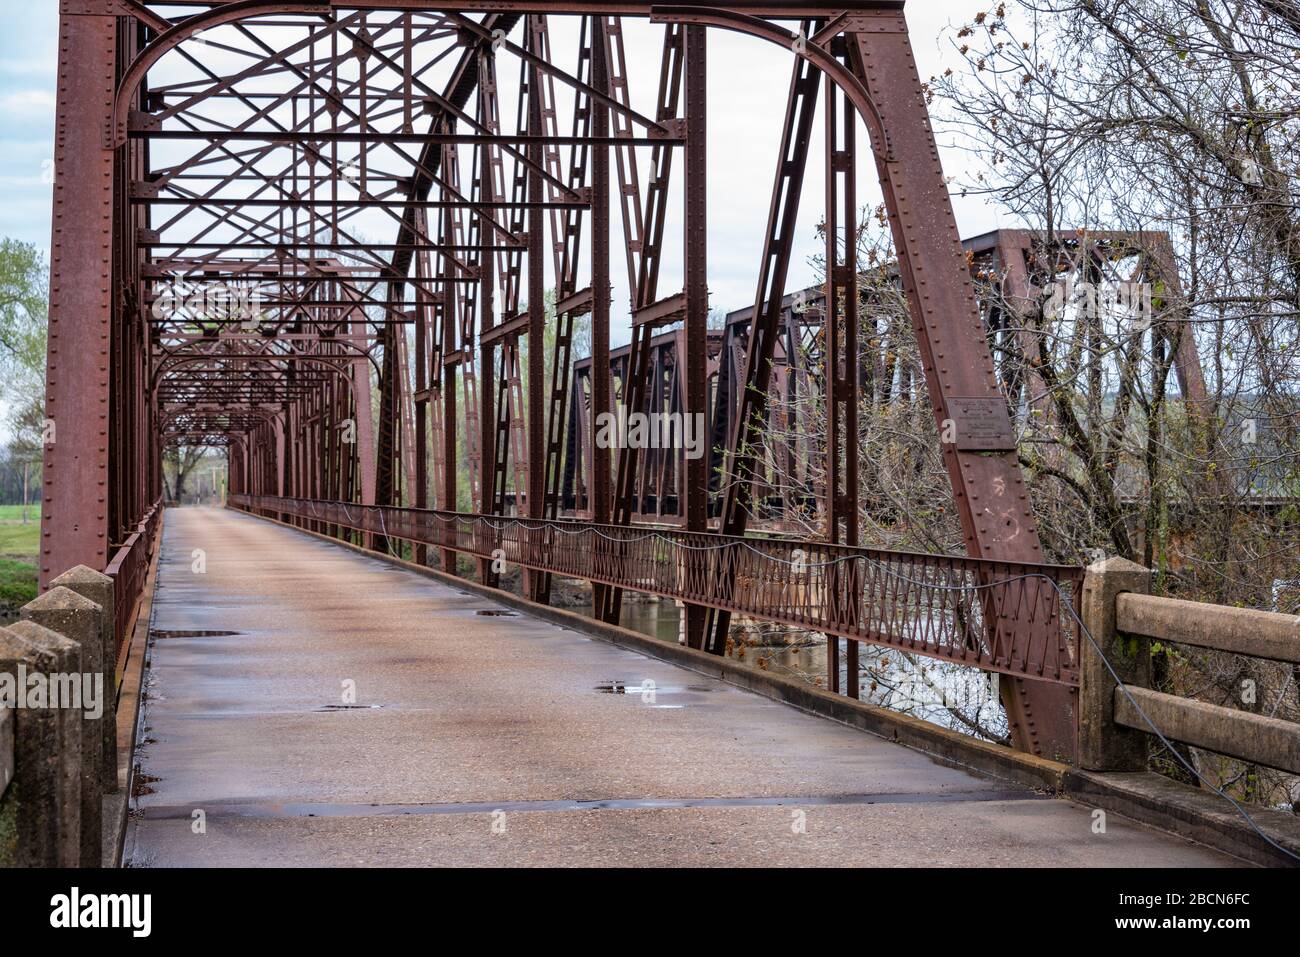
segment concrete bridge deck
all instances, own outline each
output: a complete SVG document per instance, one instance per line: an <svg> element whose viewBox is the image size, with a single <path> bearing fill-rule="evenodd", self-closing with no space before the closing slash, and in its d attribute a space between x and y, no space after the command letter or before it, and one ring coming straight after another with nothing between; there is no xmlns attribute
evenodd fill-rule
<svg viewBox="0 0 1300 957"><path fill-rule="evenodd" d="M839 865L1231 866L1235 859L1110 815L1104 835L1094 833L1091 809L936 764L921 754L711 679L516 613L404 569L240 513L194 508L168 510L154 602L153 640L125 861L131 866L320 865Z"/></svg>

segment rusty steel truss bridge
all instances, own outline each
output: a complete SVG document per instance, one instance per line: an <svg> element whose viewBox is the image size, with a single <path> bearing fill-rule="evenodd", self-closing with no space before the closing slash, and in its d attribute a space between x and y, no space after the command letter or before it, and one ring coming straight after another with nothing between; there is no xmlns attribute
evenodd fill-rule
<svg viewBox="0 0 1300 957"><path fill-rule="evenodd" d="M826 633L831 690L858 697L858 646L865 641L997 672L1016 747L1053 758L1075 753L1078 636L1061 603L1076 596L1081 570L1046 564L1017 456L1007 377L996 367L972 259L959 237L900 0L633 3L528 0L61 0L47 403L56 436L45 452L41 584L82 563L116 578L119 641L135 612L161 507L163 453L169 446L223 446L229 459L229 505L452 571L458 555L475 560L483 583L497 583L495 556L523 567L525 597L546 603L553 575L589 580L597 617L617 623L625 590L649 592L683 601L688 644L722 655L733 615L762 619ZM963 558L872 550L859 542L860 272L858 167L876 170L936 423L952 426L942 450L968 553ZM709 330L707 56L717 30L789 52L789 97L770 111L782 132L752 304L720 333ZM821 390L824 421L803 448L829 478L810 492L823 535L783 538L762 520L758 443L799 334L817 343L799 386ZM593 418L619 404L625 410L668 409L709 422L710 455L672 459L635 448L599 449L590 440ZM826 283L795 329L787 286L813 138L823 137ZM637 20L662 37L657 78L635 83L624 31ZM612 269L626 269L631 346L611 353ZM997 243L1008 280L1029 299L1028 233ZM578 327L591 337L589 355L573 354ZM502 78L519 96L503 103Z"/></svg>

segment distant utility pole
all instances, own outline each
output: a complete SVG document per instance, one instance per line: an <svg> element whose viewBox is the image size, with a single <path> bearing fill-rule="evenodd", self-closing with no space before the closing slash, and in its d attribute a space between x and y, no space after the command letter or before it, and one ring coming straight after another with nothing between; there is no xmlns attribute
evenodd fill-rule
<svg viewBox="0 0 1300 957"><path fill-rule="evenodd" d="M23 495L22 524L29 524L29 504L30 500L29 489L29 475L31 462L26 460L23 463L23 476L22 481Z"/></svg>
<svg viewBox="0 0 1300 957"><path fill-rule="evenodd" d="M219 466L213 466L209 471L214 496L220 504L224 504L224 488L221 480L224 474L224 469Z"/></svg>

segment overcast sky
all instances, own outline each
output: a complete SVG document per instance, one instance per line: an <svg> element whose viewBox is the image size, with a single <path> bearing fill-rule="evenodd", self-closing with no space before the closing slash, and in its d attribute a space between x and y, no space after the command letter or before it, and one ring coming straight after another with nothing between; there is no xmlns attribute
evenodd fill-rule
<svg viewBox="0 0 1300 957"><path fill-rule="evenodd" d="M709 270L712 307L727 311L752 302L793 54L765 42L722 31L712 31L709 40ZM49 253L51 184L46 181L53 150L58 4L53 0L0 5L0 117L0 234L36 244ZM969 4L948 0L913 0L907 11L912 38L923 79L955 64L950 42L940 36L951 19L969 11ZM799 226L799 249L789 288L800 288L814 279L808 259L818 252L815 229L823 210L819 122ZM634 23L627 28L628 57L632 67L634 104L652 112L662 27ZM964 237L997 227L998 212L980 200L957 200L957 219ZM660 295L680 290L681 219L670 219ZM878 199L873 167L863 146L859 195L864 206ZM626 274L621 255L612 257L616 318L627 306ZM556 62L569 64L575 40L557 25L552 31ZM362 231L381 242L392 242L387 220ZM961 174L962 155L944 150L947 173ZM616 319L613 333L616 344L627 339L626 322ZM509 77L502 76L502 104L513 103ZM621 223L615 211L612 235L621 243Z"/></svg>

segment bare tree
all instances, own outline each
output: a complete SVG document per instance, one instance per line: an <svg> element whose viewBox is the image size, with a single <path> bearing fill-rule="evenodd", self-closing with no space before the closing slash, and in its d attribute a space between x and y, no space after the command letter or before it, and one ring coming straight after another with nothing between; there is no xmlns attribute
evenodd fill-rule
<svg viewBox="0 0 1300 957"><path fill-rule="evenodd" d="M180 502L186 493L186 484L190 476L209 451L208 446L198 445L187 445L168 448L164 455L163 465L164 488L168 502Z"/></svg>
<svg viewBox="0 0 1300 957"><path fill-rule="evenodd" d="M1031 286L1046 291L1082 262L1062 263L1053 252L1078 231L1158 231L1171 237L1166 277L1149 282L1153 313L1144 324L1058 299L1006 304L1022 327L1003 349L1037 387L1042 419L1021 449L1045 540L1053 553L1065 558L1099 548L1144 562L1156 570L1156 588L1190 598L1300 612L1297 430L1300 420L1295 384L1300 365L1300 227L1296 188L1300 156L1300 6L1286 0L1018 0L978 11L951 39L968 66L931 80L930 96L952 143L969 151L976 172L963 188L988 195L1047 238ZM1294 669L1165 646L1156 651L1157 678L1184 694L1294 719L1300 716L1300 682ZM1294 782L1262 769L1197 752L1200 769L1254 800L1294 803ZM1174 355L1191 343L1200 357L1203 397L1172 373ZM990 293L1007 277L992 275Z"/></svg>

